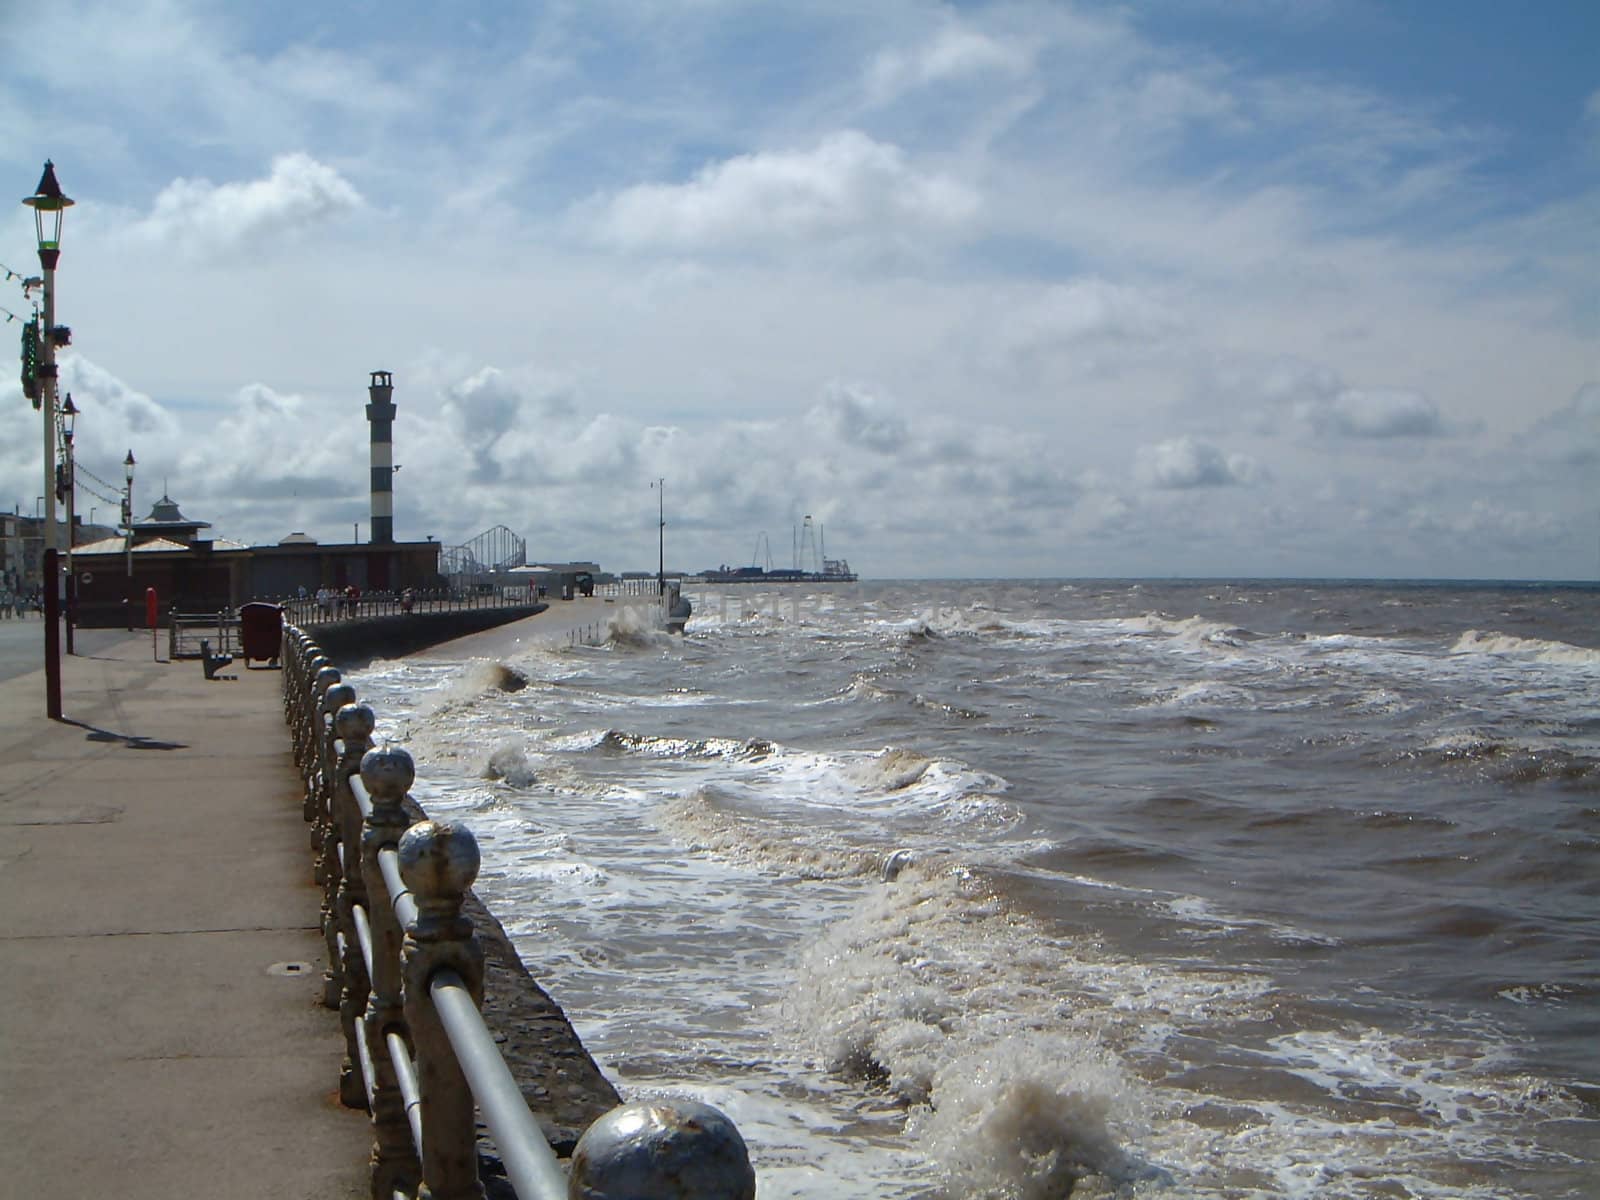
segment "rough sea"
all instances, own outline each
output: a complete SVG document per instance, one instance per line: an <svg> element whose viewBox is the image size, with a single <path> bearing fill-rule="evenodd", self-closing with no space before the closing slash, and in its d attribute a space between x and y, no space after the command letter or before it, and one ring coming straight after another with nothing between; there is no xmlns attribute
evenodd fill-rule
<svg viewBox="0 0 1600 1200"><path fill-rule="evenodd" d="M388 739L418 759L417 797L434 816L464 818L484 847L479 891L625 1095L690 1094L728 1111L751 1144L762 1200L937 1197L1033 1200L1062 1197L1571 1198L1600 1196L1600 586L1352 583L1052 581L686 588L696 610L682 638L653 631L621 609L603 645L537 648L511 636L494 659L379 661L353 680Z"/></svg>

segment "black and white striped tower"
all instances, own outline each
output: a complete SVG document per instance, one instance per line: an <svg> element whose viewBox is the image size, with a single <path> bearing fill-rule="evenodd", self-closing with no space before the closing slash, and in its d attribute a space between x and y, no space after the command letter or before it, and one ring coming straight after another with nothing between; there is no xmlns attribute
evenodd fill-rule
<svg viewBox="0 0 1600 1200"><path fill-rule="evenodd" d="M396 412L392 397L392 377L388 371L373 371L369 388L370 401L366 409L370 430L371 462L371 544L393 544L393 483L392 422Z"/></svg>

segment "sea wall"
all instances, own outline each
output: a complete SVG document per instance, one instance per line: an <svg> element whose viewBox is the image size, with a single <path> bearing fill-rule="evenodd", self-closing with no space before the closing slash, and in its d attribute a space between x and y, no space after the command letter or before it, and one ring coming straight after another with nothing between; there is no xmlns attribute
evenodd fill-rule
<svg viewBox="0 0 1600 1200"><path fill-rule="evenodd" d="M533 978L500 922L474 893L468 892L463 911L470 916L485 953L483 1018L528 1105L556 1154L567 1158L587 1126L620 1103L619 1095L587 1051L562 1009ZM504 608L375 616L323 623L312 627L318 645L341 671L350 671L371 658L396 656L534 615L548 606L538 603ZM479 1155L485 1183L493 1197L500 1169L493 1145L480 1125ZM429 819L424 809L408 796L404 807L413 822Z"/></svg>
<svg viewBox="0 0 1600 1200"><path fill-rule="evenodd" d="M549 605L537 602L527 604L475 609L368 616L325 622L309 627L321 647L342 670L355 669L376 658L390 658L407 654L456 638L483 631L529 617L544 611Z"/></svg>
<svg viewBox="0 0 1600 1200"><path fill-rule="evenodd" d="M473 891L468 893L462 910L471 917L485 956L483 1018L524 1098L554 1151L563 1158L569 1158L578 1140L591 1123L620 1103L620 1096L587 1051L562 1009L533 978L498 919ZM486 1184L501 1172L498 1156L486 1130L480 1125L478 1151ZM408 796L406 808L413 821L429 819L424 809Z"/></svg>

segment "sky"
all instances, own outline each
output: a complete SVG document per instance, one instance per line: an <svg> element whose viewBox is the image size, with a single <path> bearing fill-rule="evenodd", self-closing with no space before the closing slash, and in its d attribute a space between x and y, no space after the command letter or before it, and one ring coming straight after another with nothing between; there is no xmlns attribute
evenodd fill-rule
<svg viewBox="0 0 1600 1200"><path fill-rule="evenodd" d="M297 529L331 543L369 536L367 377L394 373L396 537L456 544L501 523L527 538L529 560L597 559L608 570L655 568L658 503L664 503L668 568L792 563L795 529L807 515L862 578L1147 576L1596 579L1600 560L1600 4L1298 0L998 3L585 0L457 6L394 0L249 5L207 0L58 0L46 20L17 4L0 9L0 169L29 196L48 157L70 197L57 282L57 320L74 330L60 373L78 408L77 457L103 496L79 493L79 511L107 524L131 448L139 516L163 491L222 538L271 543ZM0 340L0 507L32 513L42 489L42 422L18 386L18 324ZM0 264L22 276L38 272L31 210L0 212ZM9 279L0 306L25 319L30 303Z"/></svg>

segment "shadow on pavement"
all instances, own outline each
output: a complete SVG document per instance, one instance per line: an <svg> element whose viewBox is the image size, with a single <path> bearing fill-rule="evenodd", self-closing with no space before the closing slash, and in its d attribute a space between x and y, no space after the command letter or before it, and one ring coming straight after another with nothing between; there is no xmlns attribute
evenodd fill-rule
<svg viewBox="0 0 1600 1200"><path fill-rule="evenodd" d="M88 730L86 740L97 742L120 742L129 748L145 750L171 750L187 748L187 744L155 740L139 735L127 735L101 729L70 718L63 718L62 723L79 727Z"/></svg>

